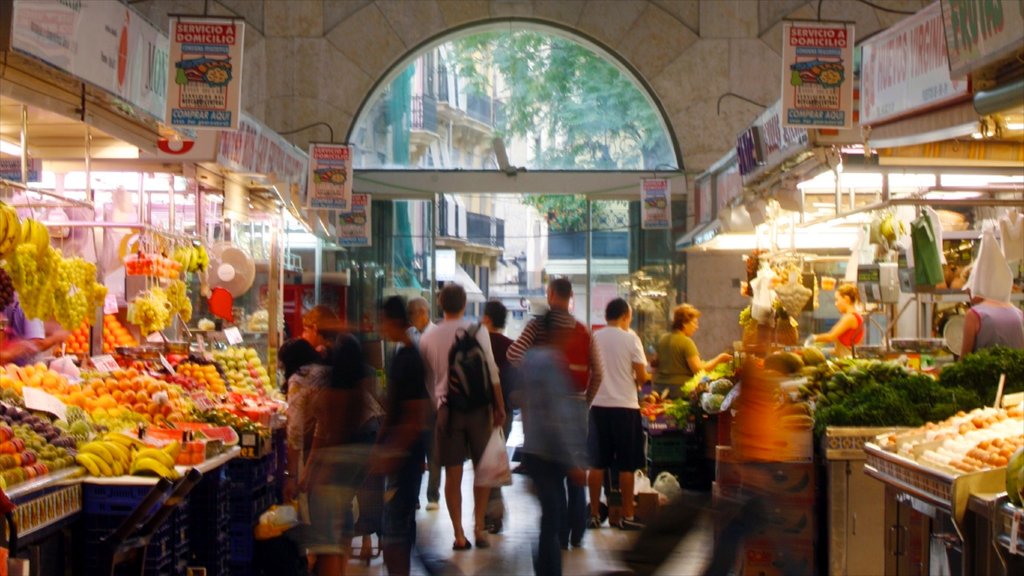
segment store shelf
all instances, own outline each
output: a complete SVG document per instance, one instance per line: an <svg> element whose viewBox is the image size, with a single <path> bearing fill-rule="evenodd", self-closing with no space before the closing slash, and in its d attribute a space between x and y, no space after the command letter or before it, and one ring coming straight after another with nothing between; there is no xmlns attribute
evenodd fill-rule
<svg viewBox="0 0 1024 576"><path fill-rule="evenodd" d="M62 469L48 474L19 484L7 490L6 493L12 500L17 501L33 493L55 486L65 484L68 480L73 478L83 470L77 466Z"/></svg>

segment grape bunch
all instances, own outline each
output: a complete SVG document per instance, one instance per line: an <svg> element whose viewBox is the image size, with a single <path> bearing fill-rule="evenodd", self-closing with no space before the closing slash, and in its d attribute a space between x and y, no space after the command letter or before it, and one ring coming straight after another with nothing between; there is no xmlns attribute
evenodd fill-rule
<svg viewBox="0 0 1024 576"><path fill-rule="evenodd" d="M0 267L0 310L4 309L14 301L15 289L11 279L6 270Z"/></svg>
<svg viewBox="0 0 1024 576"><path fill-rule="evenodd" d="M191 301L188 297L185 283L180 280L175 280L171 282L166 291L167 299L171 307L171 313L180 315L183 322L187 323L191 320L193 309Z"/></svg>
<svg viewBox="0 0 1024 576"><path fill-rule="evenodd" d="M171 315L171 306L168 301L166 292L158 287L153 287L146 293L140 295L134 299L128 307L127 318L129 322L140 327L143 335L148 335L154 332L163 330L170 325Z"/></svg>
<svg viewBox="0 0 1024 576"><path fill-rule="evenodd" d="M8 259L8 271L13 285L19 296L19 300L26 317L34 319L47 319L52 317L54 306L54 287L61 258L60 252L49 246L45 247L41 253L36 245L31 243L22 243Z"/></svg>
<svg viewBox="0 0 1024 576"><path fill-rule="evenodd" d="M107 291L105 286L96 282L96 266L78 257L67 259L63 259L59 262L57 275L54 281L53 300L53 316L63 327L70 330L79 327L103 301Z"/></svg>

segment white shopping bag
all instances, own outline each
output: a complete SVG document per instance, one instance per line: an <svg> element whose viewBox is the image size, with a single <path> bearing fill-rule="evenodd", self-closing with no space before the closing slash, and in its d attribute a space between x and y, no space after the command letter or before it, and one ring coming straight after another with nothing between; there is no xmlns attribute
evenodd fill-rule
<svg viewBox="0 0 1024 576"><path fill-rule="evenodd" d="M474 486L495 487L512 485L511 469L506 448L506 442L502 428L494 428L491 436L480 460L475 468Z"/></svg>

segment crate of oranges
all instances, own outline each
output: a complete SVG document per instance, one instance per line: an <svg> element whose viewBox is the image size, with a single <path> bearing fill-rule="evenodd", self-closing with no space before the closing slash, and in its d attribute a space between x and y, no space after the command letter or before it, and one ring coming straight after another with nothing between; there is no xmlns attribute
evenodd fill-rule
<svg viewBox="0 0 1024 576"><path fill-rule="evenodd" d="M108 354L114 354L117 347L137 347L138 343L125 326L118 321L116 315L109 314L104 316L103 339L103 353Z"/></svg>
<svg viewBox="0 0 1024 576"><path fill-rule="evenodd" d="M64 343L63 350L59 349L54 350L54 355L60 355L62 352L71 355L76 355L80 357L88 356L90 351L90 328L87 323L83 323L80 327L70 333Z"/></svg>

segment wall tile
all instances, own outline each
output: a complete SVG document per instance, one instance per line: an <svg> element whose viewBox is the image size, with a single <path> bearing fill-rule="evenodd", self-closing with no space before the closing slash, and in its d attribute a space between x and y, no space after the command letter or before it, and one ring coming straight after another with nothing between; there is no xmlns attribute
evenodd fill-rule
<svg viewBox="0 0 1024 576"><path fill-rule="evenodd" d="M294 43L295 58L292 64L294 71L294 94L298 97L316 99L320 93L320 83L319 78L324 75L331 75L334 71L334 60L326 57L325 47L329 46L325 38L295 38Z"/></svg>
<svg viewBox="0 0 1024 576"><path fill-rule="evenodd" d="M652 0L651 3L660 7L670 13L690 29L693 33L699 33L700 29L700 8L701 0Z"/></svg>
<svg viewBox="0 0 1024 576"><path fill-rule="evenodd" d="M246 0L217 0L217 3L221 4L232 13L245 19L247 24L247 28L252 27L262 31L264 27L264 2L260 1Z"/></svg>
<svg viewBox="0 0 1024 576"><path fill-rule="evenodd" d="M490 17L490 2L487 0L437 0L436 4L441 12L444 22L447 27L455 27L470 22L485 20Z"/></svg>
<svg viewBox="0 0 1024 576"><path fill-rule="evenodd" d="M392 30L384 16L376 6L371 4L346 19L326 36L329 42L365 72L374 77L383 75L392 64L406 53L406 47Z"/></svg>
<svg viewBox="0 0 1024 576"><path fill-rule="evenodd" d="M394 31L408 48L414 47L423 41L443 31L447 27L437 3L431 0L424 0L416 2L405 2L398 0L378 0L376 3Z"/></svg>
<svg viewBox="0 0 1024 576"><path fill-rule="evenodd" d="M371 3L369 0L323 0L323 30L325 34L331 31L339 24Z"/></svg>
<svg viewBox="0 0 1024 576"><path fill-rule="evenodd" d="M698 38L693 32L658 6L651 4L641 15L626 34L618 48L620 53L646 78L653 78L670 63L686 51Z"/></svg>
<svg viewBox="0 0 1024 576"><path fill-rule="evenodd" d="M330 62L331 74L316 73L320 83L319 88L319 95L322 100L329 102L335 107L350 114L355 112L366 97L372 83L372 78L348 58L329 44L326 44L323 56L326 62Z"/></svg>
<svg viewBox="0 0 1024 576"><path fill-rule="evenodd" d="M554 21L569 26L575 26L586 3L585 0L535 0L533 4L533 11L535 16L542 19Z"/></svg>
<svg viewBox="0 0 1024 576"><path fill-rule="evenodd" d="M698 101L714 100L728 89L727 67L729 63L729 40L707 40L701 39L696 42L652 80L652 85L660 97L667 110L673 114Z"/></svg>
<svg viewBox="0 0 1024 576"><path fill-rule="evenodd" d="M534 8L533 3L529 0L491 0L489 13L492 17L501 18L513 17L514 18L527 18L533 15Z"/></svg>
<svg viewBox="0 0 1024 576"><path fill-rule="evenodd" d="M767 106L781 98L781 57L773 51L760 39L732 39L730 43L730 52L728 72L730 90Z"/></svg>
<svg viewBox="0 0 1024 576"><path fill-rule="evenodd" d="M625 34L647 6L647 2L638 0L591 0L586 3L577 26L582 32L611 47L617 47Z"/></svg>
<svg viewBox="0 0 1024 576"><path fill-rule="evenodd" d="M264 32L266 36L313 37L322 36L324 31L323 20L323 0L268 0L265 4L265 23Z"/></svg>
<svg viewBox="0 0 1024 576"><path fill-rule="evenodd" d="M265 71L266 77L266 97L271 98L283 96L290 96L294 94L295 78L295 42L293 38L268 37L265 41L266 67Z"/></svg>
<svg viewBox="0 0 1024 576"><path fill-rule="evenodd" d="M758 31L758 17L757 0L716 0L711 2L705 1L700 5L700 34L702 38L743 38L756 36Z"/></svg>

